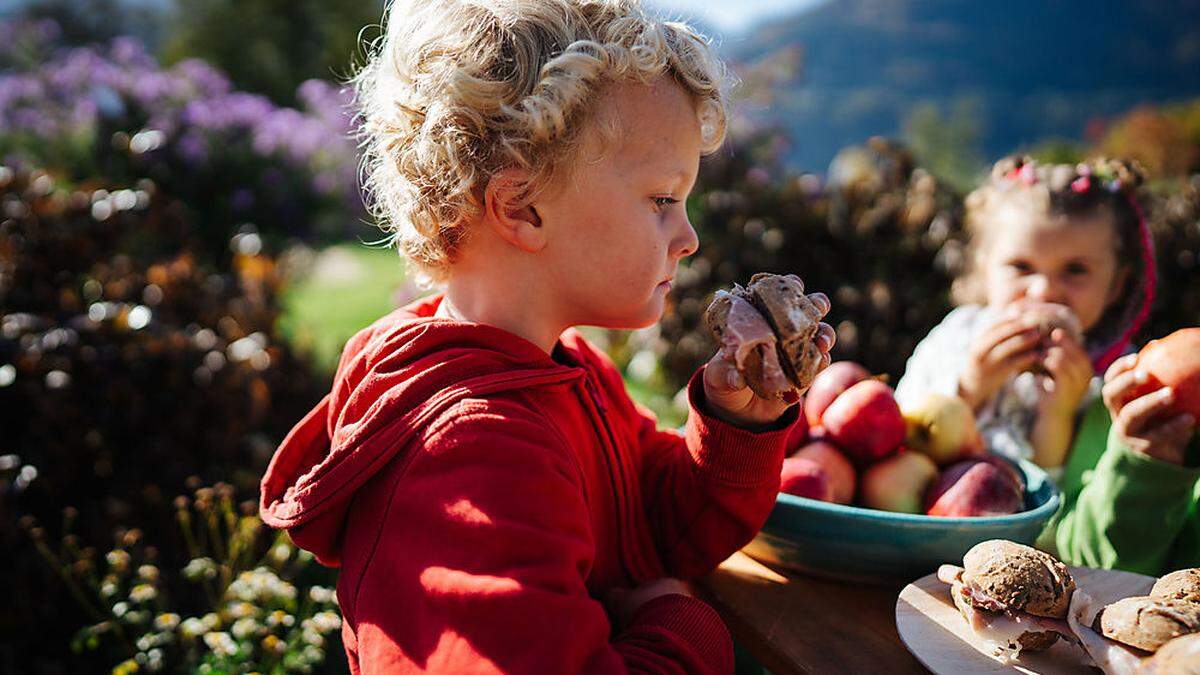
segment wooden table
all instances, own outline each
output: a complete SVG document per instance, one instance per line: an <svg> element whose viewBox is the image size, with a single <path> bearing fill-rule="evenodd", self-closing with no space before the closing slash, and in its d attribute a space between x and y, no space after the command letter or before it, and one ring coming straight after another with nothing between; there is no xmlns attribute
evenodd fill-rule
<svg viewBox="0 0 1200 675"><path fill-rule="evenodd" d="M698 583L704 598L716 607L727 623L736 641L774 675L797 673L928 673L901 643L895 624L895 602L901 588L855 585L805 576L787 576L766 567L741 552L730 557L711 575Z"/></svg>

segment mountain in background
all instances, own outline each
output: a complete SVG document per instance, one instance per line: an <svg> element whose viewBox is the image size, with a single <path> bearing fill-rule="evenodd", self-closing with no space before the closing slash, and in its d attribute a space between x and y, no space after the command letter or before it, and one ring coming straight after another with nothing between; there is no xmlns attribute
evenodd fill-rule
<svg viewBox="0 0 1200 675"><path fill-rule="evenodd" d="M771 21L723 41L720 50L747 79L751 90L765 69L769 83L745 105L751 119L783 127L791 135L788 163L801 169L823 171L838 150L877 134L899 137L911 112L923 104L937 105L948 118L956 108L977 126L979 152L989 159L1051 137L1083 140L1086 129L1142 103L1160 104L1200 96L1200 0L1088 0L1015 0L994 3L971 0L836 0L786 19Z"/></svg>

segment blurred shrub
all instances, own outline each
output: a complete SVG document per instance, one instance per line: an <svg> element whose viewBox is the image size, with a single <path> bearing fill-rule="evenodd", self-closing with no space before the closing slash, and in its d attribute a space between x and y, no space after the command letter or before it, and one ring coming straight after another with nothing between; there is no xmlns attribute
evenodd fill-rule
<svg viewBox="0 0 1200 675"><path fill-rule="evenodd" d="M1131 111L1110 125L1099 144L1099 150L1107 155L1132 157L1141 161L1151 176L1156 178L1182 176L1200 170L1200 100L1187 104L1165 107L1142 106Z"/></svg>
<svg viewBox="0 0 1200 675"><path fill-rule="evenodd" d="M0 163L41 167L71 182L102 175L107 180L129 184L146 177L177 198L189 219L205 226L196 232L206 246L195 252L206 257L220 253L234 228L247 221L256 224L270 250L286 237L341 239L365 231L362 203L356 180L356 149L350 136L349 94L322 80L306 80L296 91L299 108L279 107L263 96L235 90L222 72L197 59L184 60L165 70L133 39L119 38L104 46L54 48L54 25L41 21L28 31L33 37L0 48L0 61L10 64L0 77ZM0 33L25 33L21 24L0 22ZM30 54L45 53L50 56L31 60Z"/></svg>
<svg viewBox="0 0 1200 675"><path fill-rule="evenodd" d="M76 534L86 546L107 540L117 525L132 523L165 546L159 552L163 566L183 566L188 555L182 546L169 546L167 535L173 528L169 496L183 490L189 477L231 482L241 494L252 495L275 444L319 397L325 384L275 338L279 277L256 232L248 227L234 236L219 264L204 262L190 250L197 237L178 202L147 180L119 190L96 183L60 184L43 171L0 169L0 428L6 429L0 452L0 544L7 553L0 558L0 571L12 589L0 618L0 632L15 639L0 648L0 669L17 662L35 669L37 657L53 659L63 651L76 618L65 590L55 583L14 524L22 513L50 523L65 505L77 509ZM34 660L12 651L17 644L36 645Z"/></svg>
<svg viewBox="0 0 1200 675"><path fill-rule="evenodd" d="M776 161L785 146L782 139L766 130L732 141L731 148L705 160L688 209L702 241L698 253L685 263L670 298L672 303L659 326L634 333L609 333L606 344L635 390L677 392L717 348L701 318L714 290L745 281L756 272L797 273L810 290L828 293L833 305L828 320L839 333L833 358L855 360L896 382L915 346L951 309L948 288L964 262L961 195L916 166L912 155L900 145L877 138L860 147L847 148L831 163L827 185L813 175L789 173ZM1155 238L1160 272L1160 290L1151 320L1138 339L1144 341L1183 326L1200 324L1200 284L1196 283L1200 254L1200 177L1160 181L1143 199ZM681 421L681 401L676 397L675 409L662 415L672 424Z"/></svg>
<svg viewBox="0 0 1200 675"><path fill-rule="evenodd" d="M280 104L290 105L296 101L297 85L309 79L340 79L349 74L352 61L361 61L359 39L369 41L380 34L379 24L383 15L383 0L292 0L288 2L273 0L177 0L164 45L164 57L169 62L190 58L202 58L227 73L238 88L263 94Z"/></svg>
<svg viewBox="0 0 1200 675"><path fill-rule="evenodd" d="M874 371L897 377L914 345L949 310L948 283L961 261L961 230L957 197L927 173L916 168L908 150L883 139L872 139L867 146L842 152L830 168L831 183L824 186L815 175L791 175L783 169L778 159L785 146L778 136L763 130L737 142L733 150L706 159L689 207L701 241L700 250L677 275L677 285L671 296L674 305L657 328L633 334L623 345L617 336L619 363L634 364L639 351L660 357L662 376L674 392L717 348L701 319L714 290L747 281L754 272L797 273L811 292L820 291L830 296L834 307L827 319L839 332L834 358L860 361Z"/></svg>

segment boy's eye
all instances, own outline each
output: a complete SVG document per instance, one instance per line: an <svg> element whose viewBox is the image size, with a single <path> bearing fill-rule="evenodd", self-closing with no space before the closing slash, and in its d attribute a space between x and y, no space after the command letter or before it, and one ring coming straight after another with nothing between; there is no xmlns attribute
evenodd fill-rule
<svg viewBox="0 0 1200 675"><path fill-rule="evenodd" d="M1067 266L1066 271L1069 274L1075 276L1080 275L1087 274L1089 270L1086 265L1075 263L1077 264L1071 264Z"/></svg>
<svg viewBox="0 0 1200 675"><path fill-rule="evenodd" d="M653 201L657 209L661 210L673 204L679 203L679 200L671 197L654 197Z"/></svg>
<svg viewBox="0 0 1200 675"><path fill-rule="evenodd" d="M1007 265L1015 271L1022 274L1032 272L1032 266L1028 263L1024 261L1011 261Z"/></svg>

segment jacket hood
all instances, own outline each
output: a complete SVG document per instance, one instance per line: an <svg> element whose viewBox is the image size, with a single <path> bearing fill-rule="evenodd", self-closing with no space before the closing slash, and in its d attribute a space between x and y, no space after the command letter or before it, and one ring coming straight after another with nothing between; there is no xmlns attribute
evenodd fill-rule
<svg viewBox="0 0 1200 675"><path fill-rule="evenodd" d="M356 490L406 449L408 440L434 417L463 398L578 378L579 370L558 363L536 345L512 333L487 325L434 317L441 295L418 301L385 316L350 339L345 346L330 393L295 426L279 446L261 482L260 516L267 525L288 530L296 544L313 552L322 563L336 566L340 561L340 537L348 505ZM564 340L580 339L572 329L563 335Z"/></svg>

